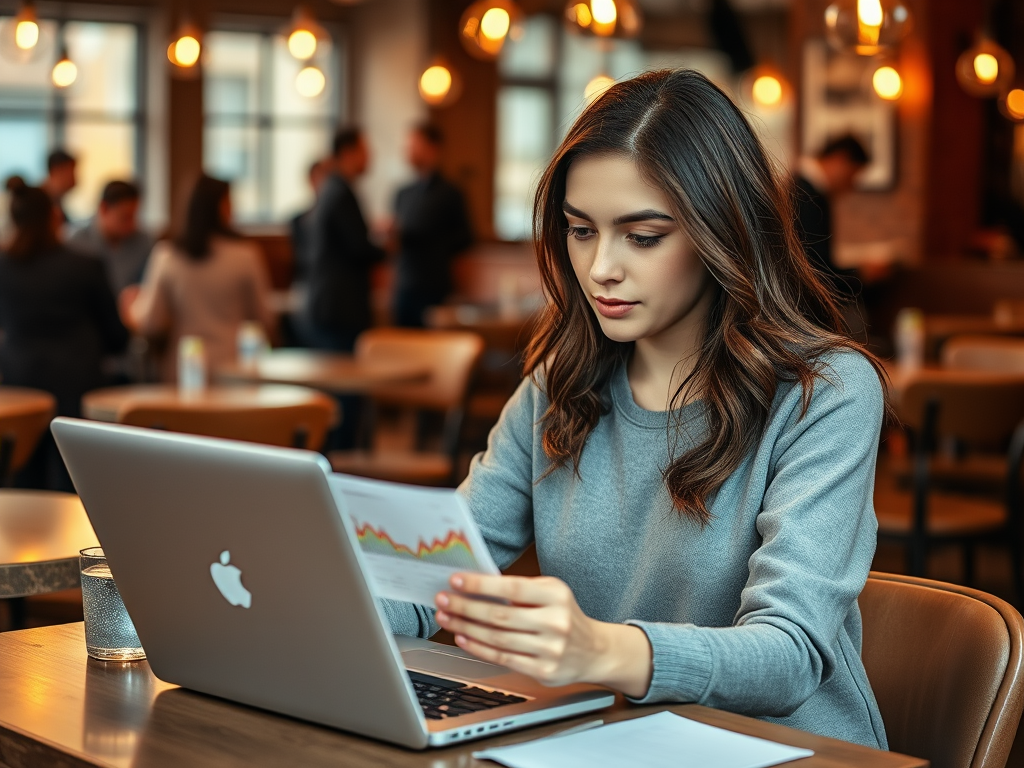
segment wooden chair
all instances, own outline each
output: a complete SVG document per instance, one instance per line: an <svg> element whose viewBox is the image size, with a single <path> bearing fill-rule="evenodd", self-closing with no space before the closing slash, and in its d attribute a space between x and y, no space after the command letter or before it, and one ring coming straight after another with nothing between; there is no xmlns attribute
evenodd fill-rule
<svg viewBox="0 0 1024 768"><path fill-rule="evenodd" d="M239 440L276 446L321 450L328 428L336 419L337 406L334 399L320 392L305 404L243 408L232 407L182 408L166 405L150 406L141 404L129 405L118 414L117 423L204 436Z"/></svg>
<svg viewBox="0 0 1024 768"><path fill-rule="evenodd" d="M942 367L953 370L981 371L1024 374L1024 339L1004 336L960 335L951 338L943 346L941 352Z"/></svg>
<svg viewBox="0 0 1024 768"><path fill-rule="evenodd" d="M14 474L27 463L56 412L56 399L49 393L39 390L2 386L0 390L0 486L9 486Z"/></svg>
<svg viewBox="0 0 1024 768"><path fill-rule="evenodd" d="M875 505L880 537L900 539L908 545L909 569L912 575L924 575L928 546L937 541L959 544L963 547L966 579L969 585L973 579L973 547L978 541L989 540L1007 545L1012 555L1015 585L1020 599L1024 600L1020 530L1021 502L1020 474L1024 445L1024 377L968 375L963 378L922 379L909 385L903 395L899 411L903 422L913 433L913 482L911 491L903 491L883 473L878 474L875 489ZM995 499L935 489L932 479L933 450L940 438L966 445L1011 445L1004 465L1003 499Z"/></svg>
<svg viewBox="0 0 1024 768"><path fill-rule="evenodd" d="M420 415L439 412L443 417L439 450L426 450L420 429L413 450L386 450L374 445L368 450L330 452L328 457L335 471L366 477L422 485L454 485L456 478L460 437L470 382L484 349L484 341L478 334L465 331L455 331L379 328L366 331L357 339L355 353L358 358L369 359L396 358L421 361L430 368L431 374L426 380L376 387L371 396L373 410L388 406Z"/></svg>
<svg viewBox="0 0 1024 768"><path fill-rule="evenodd" d="M994 596L968 588L917 578L871 572L859 600L863 624L862 658L884 722L890 749L930 760L932 768L1004 768L1011 749L1024 703L1022 644L1024 640L1024 620L1012 606Z"/></svg>

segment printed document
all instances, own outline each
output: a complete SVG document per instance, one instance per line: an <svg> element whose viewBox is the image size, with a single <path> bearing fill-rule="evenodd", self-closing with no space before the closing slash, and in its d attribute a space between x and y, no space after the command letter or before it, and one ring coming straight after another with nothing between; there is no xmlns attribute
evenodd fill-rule
<svg viewBox="0 0 1024 768"><path fill-rule="evenodd" d="M465 500L452 489L426 488L335 474L330 477L330 484L340 511L347 519L361 550L371 588L376 596L433 606L437 592L449 588L448 579L456 572L500 573L491 557Z"/></svg>
<svg viewBox="0 0 1024 768"><path fill-rule="evenodd" d="M766 768L813 755L812 751L793 747L749 736L697 722L668 712L654 714L562 736L556 735L510 746L489 749L474 753L474 758L492 760L510 768L603 768L607 766L630 766L634 768Z"/></svg>

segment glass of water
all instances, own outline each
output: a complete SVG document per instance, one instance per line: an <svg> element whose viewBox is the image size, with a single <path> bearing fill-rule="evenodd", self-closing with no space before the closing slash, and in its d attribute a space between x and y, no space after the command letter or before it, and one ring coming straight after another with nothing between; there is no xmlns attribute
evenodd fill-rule
<svg viewBox="0 0 1024 768"><path fill-rule="evenodd" d="M80 551L81 576L87 653L90 657L105 661L131 661L145 658L145 653L113 579L102 548L96 547Z"/></svg>

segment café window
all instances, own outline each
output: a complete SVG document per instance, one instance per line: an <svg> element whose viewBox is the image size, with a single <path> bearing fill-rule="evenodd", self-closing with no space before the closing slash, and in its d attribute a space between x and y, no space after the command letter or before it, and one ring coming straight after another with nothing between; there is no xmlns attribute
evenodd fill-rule
<svg viewBox="0 0 1024 768"><path fill-rule="evenodd" d="M332 135L339 118L341 71L337 44L321 44L315 64L327 75L324 90L314 97L301 95L295 82L303 65L290 55L285 39L277 32L215 31L205 37L204 80L204 162L207 173L231 182L235 218L244 223L283 222L313 202L307 179L309 165L328 154Z"/></svg>
<svg viewBox="0 0 1024 768"><path fill-rule="evenodd" d="M139 85L145 81L140 46L144 28L137 24L41 20L39 42L32 56L22 57L8 45L0 44L0 182L15 173L31 184L38 184L46 177L46 157L55 146L64 148L77 158L78 185L65 197L64 208L72 222L82 222L93 216L102 187L110 180L144 178L143 157L146 119ZM78 71L74 84L62 91L54 86L51 77L53 67L65 46ZM0 36L6 44L6 33L11 17L0 17Z"/></svg>

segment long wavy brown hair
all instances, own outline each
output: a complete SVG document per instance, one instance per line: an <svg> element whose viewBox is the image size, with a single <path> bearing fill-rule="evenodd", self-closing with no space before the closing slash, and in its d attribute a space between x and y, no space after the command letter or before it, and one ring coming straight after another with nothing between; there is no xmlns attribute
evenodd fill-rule
<svg viewBox="0 0 1024 768"><path fill-rule="evenodd" d="M703 525L711 520L707 500L737 468L762 437L780 381L798 381L802 387L802 409L806 413L816 379L828 375L820 361L825 354L846 349L866 355L884 381L880 363L847 335L837 302L809 262L796 233L790 186L768 155L741 112L723 92L700 73L688 69L651 72L613 86L578 118L552 159L539 184L533 215L542 282L549 301L526 352L525 370L545 392L550 403L541 421L544 450L555 468L571 463L577 473L586 439L608 407L604 391L614 369L628 360L633 344L616 342L604 335L571 266L566 243L567 221L562 209L569 167L579 157L615 153L630 156L646 180L668 193L677 219L719 288L708 315L694 367L669 401L673 408L693 398L702 400L705 429L691 449L674 456L677 439L669 439L672 457L662 476L678 511Z"/></svg>

